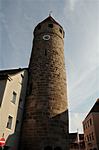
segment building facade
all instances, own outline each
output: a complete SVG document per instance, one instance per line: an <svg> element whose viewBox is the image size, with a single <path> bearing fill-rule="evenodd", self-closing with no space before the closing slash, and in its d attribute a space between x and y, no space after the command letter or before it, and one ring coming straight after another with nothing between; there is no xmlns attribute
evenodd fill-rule
<svg viewBox="0 0 99 150"><path fill-rule="evenodd" d="M77 132L75 133L69 133L69 150L85 150L85 145L84 138L84 134L78 134Z"/></svg>
<svg viewBox="0 0 99 150"><path fill-rule="evenodd" d="M24 117L22 129L20 148L22 150L68 150L68 134L69 130L68 119L67 89L66 80L66 76L64 58L64 31L61 25L54 20L51 16L50 16L37 25L34 31L34 35L33 44L30 62L29 67L29 78L27 92L25 107Z"/></svg>
<svg viewBox="0 0 99 150"><path fill-rule="evenodd" d="M6 143L4 149L5 150L7 149L12 150L18 150L18 144L20 135L20 131L22 122L23 110L25 99L26 90L28 75L27 69L14 69L10 70L6 70L0 71L0 138L5 138Z"/></svg>
<svg viewBox="0 0 99 150"><path fill-rule="evenodd" d="M96 102L88 114L83 122L84 136L85 140L86 150L99 150L99 100L98 98Z"/></svg>

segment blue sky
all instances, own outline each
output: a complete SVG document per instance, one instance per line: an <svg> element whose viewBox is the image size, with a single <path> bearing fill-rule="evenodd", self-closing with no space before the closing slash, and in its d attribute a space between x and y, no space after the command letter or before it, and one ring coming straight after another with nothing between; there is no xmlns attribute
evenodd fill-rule
<svg viewBox="0 0 99 150"><path fill-rule="evenodd" d="M93 105L99 96L99 0L0 0L0 69L27 67L29 62L30 55L32 46L33 32L34 27L41 21L47 17L50 11L53 11L52 15L63 27L65 31L65 58L67 77L68 88L68 92L70 123L70 131L73 132L77 131L77 127L79 130L79 132L82 132L82 122L85 116Z"/></svg>

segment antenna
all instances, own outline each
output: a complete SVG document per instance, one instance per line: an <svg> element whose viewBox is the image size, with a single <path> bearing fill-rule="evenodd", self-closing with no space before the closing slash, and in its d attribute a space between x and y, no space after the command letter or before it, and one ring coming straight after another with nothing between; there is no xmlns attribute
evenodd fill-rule
<svg viewBox="0 0 99 150"><path fill-rule="evenodd" d="M51 10L49 13L49 16L51 16L52 12Z"/></svg>

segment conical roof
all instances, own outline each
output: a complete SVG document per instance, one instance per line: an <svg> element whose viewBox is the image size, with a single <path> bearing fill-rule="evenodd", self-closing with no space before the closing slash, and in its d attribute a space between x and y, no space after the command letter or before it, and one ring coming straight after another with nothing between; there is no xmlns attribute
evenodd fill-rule
<svg viewBox="0 0 99 150"><path fill-rule="evenodd" d="M63 27L50 15L48 17L38 24L41 24L48 21L54 22L52 23L59 25L62 29Z"/></svg>

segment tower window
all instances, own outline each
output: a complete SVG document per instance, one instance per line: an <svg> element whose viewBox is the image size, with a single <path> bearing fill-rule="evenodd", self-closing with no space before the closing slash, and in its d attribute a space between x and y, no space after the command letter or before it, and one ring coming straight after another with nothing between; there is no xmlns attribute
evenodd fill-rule
<svg viewBox="0 0 99 150"><path fill-rule="evenodd" d="M12 123L12 119L14 119L10 116L8 117L7 128L11 129Z"/></svg>
<svg viewBox="0 0 99 150"><path fill-rule="evenodd" d="M47 49L45 49L45 56L47 56Z"/></svg>
<svg viewBox="0 0 99 150"><path fill-rule="evenodd" d="M48 27L53 28L53 24L48 24Z"/></svg>
<svg viewBox="0 0 99 150"><path fill-rule="evenodd" d="M60 33L62 33L62 29L61 28L59 29Z"/></svg>
<svg viewBox="0 0 99 150"><path fill-rule="evenodd" d="M40 30L41 29L41 25L40 24L37 26L38 30Z"/></svg>

